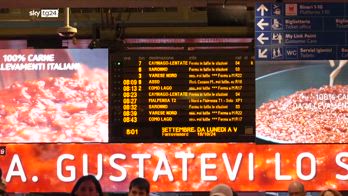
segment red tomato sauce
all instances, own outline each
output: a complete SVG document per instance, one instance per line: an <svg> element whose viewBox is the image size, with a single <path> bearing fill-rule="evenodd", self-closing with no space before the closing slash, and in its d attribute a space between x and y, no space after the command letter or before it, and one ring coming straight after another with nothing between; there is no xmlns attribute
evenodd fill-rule
<svg viewBox="0 0 348 196"><path fill-rule="evenodd" d="M107 71L99 69L90 70L86 68L81 73L77 74L70 78L62 77L52 77L36 80L32 80L21 83L16 82L4 89L0 90L0 143L21 142L25 143L50 142L108 142L108 80Z"/></svg>
<svg viewBox="0 0 348 196"><path fill-rule="evenodd" d="M325 86L318 89L313 88L297 92L291 95L279 98L278 100L273 100L265 103L256 110L256 132L258 135L272 139L295 143L348 143L348 85L336 85L332 87Z"/></svg>

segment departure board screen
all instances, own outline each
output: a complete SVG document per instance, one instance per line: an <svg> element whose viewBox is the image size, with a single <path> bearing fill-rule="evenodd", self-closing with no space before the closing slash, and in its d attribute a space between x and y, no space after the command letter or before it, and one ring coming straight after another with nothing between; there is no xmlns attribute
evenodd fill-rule
<svg viewBox="0 0 348 196"><path fill-rule="evenodd" d="M247 52L220 51L201 53L203 52L146 52L142 51L119 54L111 54L109 70L109 136L110 142L233 142L253 142L255 134L254 128L255 124L255 89L254 58Z"/></svg>

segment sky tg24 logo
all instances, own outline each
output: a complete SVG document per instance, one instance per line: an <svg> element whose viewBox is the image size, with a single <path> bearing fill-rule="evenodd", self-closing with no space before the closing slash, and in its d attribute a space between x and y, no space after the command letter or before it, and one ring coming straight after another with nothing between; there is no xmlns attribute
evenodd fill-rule
<svg viewBox="0 0 348 196"><path fill-rule="evenodd" d="M29 12L29 16L41 17L40 16L42 17L40 18L58 18L59 16L59 9L42 9L40 10L32 10Z"/></svg>

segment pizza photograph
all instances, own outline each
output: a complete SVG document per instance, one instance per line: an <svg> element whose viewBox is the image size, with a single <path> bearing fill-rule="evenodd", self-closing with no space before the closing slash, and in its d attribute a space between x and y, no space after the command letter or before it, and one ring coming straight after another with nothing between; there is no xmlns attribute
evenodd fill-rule
<svg viewBox="0 0 348 196"><path fill-rule="evenodd" d="M108 62L108 52L104 49L93 50L85 49L47 49L41 50L27 49L25 50L0 50L3 58L1 63L0 80L0 131L1 143L45 143L56 142L60 143L81 142L108 142L108 74L107 70Z"/></svg>
<svg viewBox="0 0 348 196"><path fill-rule="evenodd" d="M259 74L256 80L256 137L257 143L348 143L348 70L347 61L331 61L327 61L261 62L259 63L260 67L256 69L256 74Z"/></svg>

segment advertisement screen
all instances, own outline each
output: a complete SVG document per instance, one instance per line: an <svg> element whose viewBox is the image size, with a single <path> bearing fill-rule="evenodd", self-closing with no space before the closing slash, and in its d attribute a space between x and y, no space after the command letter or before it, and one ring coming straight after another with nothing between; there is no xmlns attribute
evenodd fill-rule
<svg viewBox="0 0 348 196"><path fill-rule="evenodd" d="M44 49L40 50L36 49L5 49L0 51L0 127L1 143L13 143L68 142L108 142L108 51L104 49Z"/></svg>
<svg viewBox="0 0 348 196"><path fill-rule="evenodd" d="M206 2L202 7L189 6L164 8L131 4L128 8L91 8L71 9L71 24L79 27L79 34L67 41L68 46L57 39L58 47L87 47L95 49L0 49L0 163L3 185L8 193L70 193L80 177L91 174L99 180L105 193L128 193L130 182L137 177L144 177L151 183L151 192L179 194L183 192L194 195L198 192L208 192L218 184L226 184L241 195L247 195L252 192L287 192L289 184L294 181L302 182L307 192L333 189L346 192L348 184L348 4L343 2L307 2L257 1L254 6L246 2L242 7L226 1L212 10ZM63 14L36 9L28 11L33 22L62 19ZM246 16L233 18L210 17L213 10L232 16L225 10L234 10L233 15ZM22 47L36 47L49 48L45 44L41 45L29 41ZM77 19L85 13L84 23ZM102 19L99 26L92 18ZM82 33L86 31L93 33L91 37ZM184 22L175 14L183 15ZM168 13L172 18L168 24ZM88 37L84 42L79 38ZM198 20L202 16L206 19Z"/></svg>
<svg viewBox="0 0 348 196"><path fill-rule="evenodd" d="M348 128L348 118L347 114L348 110L348 69L344 68L339 72L330 85L330 76L337 69L339 61L336 62L336 67L331 67L329 61L320 60L322 61L296 61L258 62L258 68L255 73L259 76L256 80L256 134L259 142L266 141L276 143L348 143L348 137L347 132Z"/></svg>
<svg viewBox="0 0 348 196"><path fill-rule="evenodd" d="M260 3L255 4L255 20L256 84L256 132L257 142L264 143L348 143L348 92L347 45L347 37L346 3L316 2L281 3L275 2Z"/></svg>
<svg viewBox="0 0 348 196"><path fill-rule="evenodd" d="M328 188L343 190L348 186L348 146L336 144L326 145L321 144L311 145L267 145L220 143L146 144L141 143L137 144L33 144L29 145L21 144L14 144L2 146L0 161L4 179L7 184L7 192L70 192L74 184L81 175L94 174L100 181L104 192L127 192L131 180L139 176L144 177L150 181L152 192L201 191L208 191L217 184L222 183L228 184L236 191L287 191L288 184L294 180L302 182L308 190L322 190Z"/></svg>

